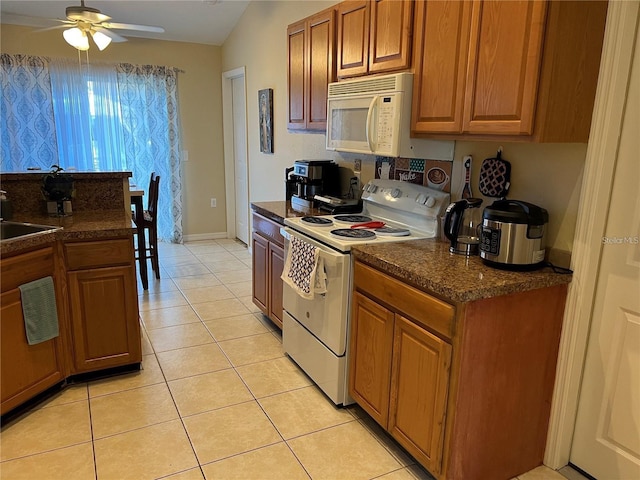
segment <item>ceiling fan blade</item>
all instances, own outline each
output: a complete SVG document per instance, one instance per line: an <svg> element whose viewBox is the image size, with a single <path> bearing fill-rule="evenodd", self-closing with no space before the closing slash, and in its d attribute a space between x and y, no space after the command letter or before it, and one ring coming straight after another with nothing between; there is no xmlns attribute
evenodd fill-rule
<svg viewBox="0 0 640 480"><path fill-rule="evenodd" d="M111 31L106 28L98 27L93 27L93 31L94 30L103 34L109 37L112 41L117 43L121 42L125 42L128 40L124 37L119 35L114 32Z"/></svg>
<svg viewBox="0 0 640 480"><path fill-rule="evenodd" d="M25 15L2 12L2 23L21 25L35 27L41 27L45 28L54 24L65 23L76 23L74 22L69 22L68 20L49 18L36 17Z"/></svg>
<svg viewBox="0 0 640 480"><path fill-rule="evenodd" d="M54 30L66 28L72 28L75 26L75 22L70 22L60 25L52 26L50 27L37 29L32 31L32 33L39 33Z"/></svg>
<svg viewBox="0 0 640 480"><path fill-rule="evenodd" d="M121 23L107 22L103 22L100 26L107 28L126 30L136 30L140 31L160 33L164 33L165 31L163 27L143 25L131 24Z"/></svg>

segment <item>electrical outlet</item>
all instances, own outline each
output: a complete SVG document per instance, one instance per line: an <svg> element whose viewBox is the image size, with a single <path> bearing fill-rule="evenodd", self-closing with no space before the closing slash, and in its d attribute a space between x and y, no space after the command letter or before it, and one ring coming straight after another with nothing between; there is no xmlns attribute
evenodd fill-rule
<svg viewBox="0 0 640 480"><path fill-rule="evenodd" d="M211 198L210 200L210 204L211 208L213 208L217 207L217 199L215 198Z"/></svg>
<svg viewBox="0 0 640 480"><path fill-rule="evenodd" d="M361 159L355 159L354 162L354 172L361 172L361 168L362 164L361 163Z"/></svg>

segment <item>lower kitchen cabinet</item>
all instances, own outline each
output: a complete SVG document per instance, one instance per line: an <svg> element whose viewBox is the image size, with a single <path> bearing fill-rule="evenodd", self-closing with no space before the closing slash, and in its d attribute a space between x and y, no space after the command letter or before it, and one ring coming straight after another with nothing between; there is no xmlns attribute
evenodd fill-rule
<svg viewBox="0 0 640 480"><path fill-rule="evenodd" d="M268 250L269 274L270 281L269 284L270 289L269 302L269 316L274 322L280 326L282 325L283 299L283 283L281 277L284 267L285 260L283 247L270 241Z"/></svg>
<svg viewBox="0 0 640 480"><path fill-rule="evenodd" d="M259 307L263 314L267 316L278 326L282 329L282 291L283 283L280 277L284 267L284 239L280 233L281 225L259 214L254 212L253 217L252 248L252 299L254 304Z"/></svg>
<svg viewBox="0 0 640 480"><path fill-rule="evenodd" d="M117 239L69 243L65 244L70 310L71 336L74 353L73 373L83 373L141 362L141 340L138 314L136 272L134 262L132 237Z"/></svg>
<svg viewBox="0 0 640 480"><path fill-rule="evenodd" d="M437 472L441 463L444 434L444 423L449 382L449 374L452 346L410 320L396 313L395 323L390 398L390 410L388 430L416 459L427 468Z"/></svg>
<svg viewBox="0 0 640 480"><path fill-rule="evenodd" d="M438 479L513 478L542 464L546 440L567 285L560 285L461 303L437 298L356 259L355 263L350 342L349 392L356 402L398 441L412 456Z"/></svg>
<svg viewBox="0 0 640 480"><path fill-rule="evenodd" d="M356 291L353 298L350 356L350 395L383 427L424 466L434 473L438 473L441 465L445 415L451 355L451 345L436 336L410 319L394 311L392 303L388 308L357 291L381 280L379 273L361 265L356 267ZM388 302L413 302L416 314L420 310L427 319L431 313L432 301L439 306L439 301L420 293L412 298L402 296L402 285L398 283L387 283L387 289L381 292Z"/></svg>
<svg viewBox="0 0 640 480"><path fill-rule="evenodd" d="M52 386L62 381L65 377L65 361L62 335L44 342L33 345L28 344L25 332L25 326L20 291L18 287L23 284L49 276L54 277L54 284L59 288L59 282L55 272L54 245L42 249L8 258L3 258L1 263L2 277L2 293L0 299L0 347L1 411L2 415ZM58 308L61 335L64 330L64 318L62 310Z"/></svg>
<svg viewBox="0 0 640 480"><path fill-rule="evenodd" d="M381 425L386 428L388 424L390 386L394 325L394 313L359 293L355 292L353 298L353 311L351 327L350 372L349 384L350 394L362 407L370 415Z"/></svg>

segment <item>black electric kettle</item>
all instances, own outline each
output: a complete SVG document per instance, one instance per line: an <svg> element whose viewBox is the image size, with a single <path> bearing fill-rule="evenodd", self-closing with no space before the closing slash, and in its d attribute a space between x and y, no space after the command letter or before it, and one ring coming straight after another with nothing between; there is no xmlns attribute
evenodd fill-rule
<svg viewBox="0 0 640 480"><path fill-rule="evenodd" d="M469 198L460 200L449 205L445 212L443 229L446 237L450 240L451 244L449 249L451 253L461 254L466 256L477 255L479 250L480 234L482 223L482 212L480 208L483 199L477 198Z"/></svg>

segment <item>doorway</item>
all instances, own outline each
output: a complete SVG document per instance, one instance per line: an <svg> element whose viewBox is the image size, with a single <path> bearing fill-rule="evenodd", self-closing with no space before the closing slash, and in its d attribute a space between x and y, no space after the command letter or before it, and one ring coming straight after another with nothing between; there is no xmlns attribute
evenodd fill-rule
<svg viewBox="0 0 640 480"><path fill-rule="evenodd" d="M247 156L246 131L246 101L245 68L241 67L223 73L222 91L223 97L223 117L225 172L227 234L229 238L236 238L248 245L249 241L249 177Z"/></svg>
<svg viewBox="0 0 640 480"><path fill-rule="evenodd" d="M573 442L569 461L596 478L609 480L640 478L640 232L640 197L638 190L640 179L640 166L637 155L640 150L638 135L640 128L640 46L636 32L635 54L632 63L629 85L620 132L620 138L616 157L606 160L616 162L608 216L602 243L603 244L591 318L591 324Z"/></svg>
<svg viewBox="0 0 640 480"><path fill-rule="evenodd" d="M568 297L545 464L556 469L570 463L601 480L640 478L640 418L637 406L640 402L640 259L640 198L637 187L640 177L637 153L640 149L637 132L640 128L640 41L638 35L640 10L638 2L610 2L609 7L600 75L581 195L581 205L574 243L574 276Z"/></svg>

